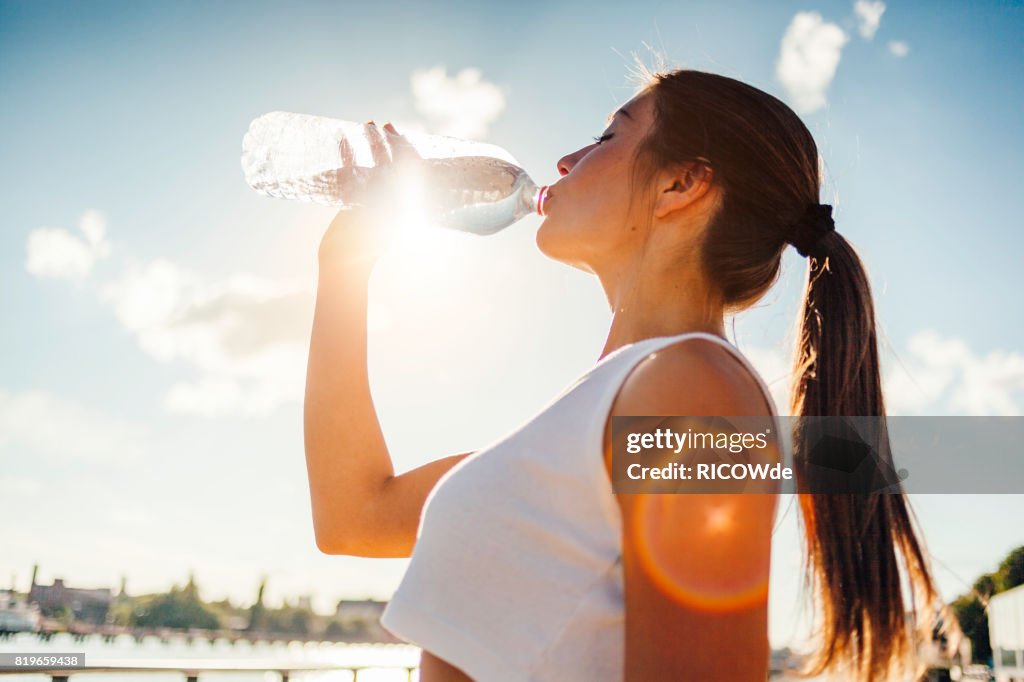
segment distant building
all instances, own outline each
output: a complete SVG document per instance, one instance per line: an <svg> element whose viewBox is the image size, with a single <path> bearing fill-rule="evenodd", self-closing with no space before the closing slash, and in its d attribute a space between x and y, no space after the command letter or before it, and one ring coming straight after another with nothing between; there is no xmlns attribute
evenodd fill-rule
<svg viewBox="0 0 1024 682"><path fill-rule="evenodd" d="M57 578L50 586L37 584L33 581L28 597L28 602L37 604L44 613L53 613L61 610L65 607L69 609L76 620L99 624L105 624L113 596L110 588L87 589L66 587L62 579Z"/></svg>
<svg viewBox="0 0 1024 682"><path fill-rule="evenodd" d="M1024 681L1024 584L991 596L988 605L989 634L993 657L993 672L997 682L1015 682Z"/></svg>
<svg viewBox="0 0 1024 682"><path fill-rule="evenodd" d="M24 596L19 594L13 590L0 589L0 632L11 632L34 631L38 630L41 618L39 607L34 604L29 604Z"/></svg>
<svg viewBox="0 0 1024 682"><path fill-rule="evenodd" d="M249 615L242 615L230 614L228 615L222 615L220 618L223 629L235 631L243 631L247 629L249 622Z"/></svg>
<svg viewBox="0 0 1024 682"><path fill-rule="evenodd" d="M343 627L349 636L358 639L352 641L389 642L399 641L382 627L379 620L387 604L387 601L365 600L342 600L337 603L335 621Z"/></svg>
<svg viewBox="0 0 1024 682"><path fill-rule="evenodd" d="M365 600L342 600L338 602L336 609L336 619L343 621L349 621L360 620L372 623L377 623L387 604L387 601Z"/></svg>

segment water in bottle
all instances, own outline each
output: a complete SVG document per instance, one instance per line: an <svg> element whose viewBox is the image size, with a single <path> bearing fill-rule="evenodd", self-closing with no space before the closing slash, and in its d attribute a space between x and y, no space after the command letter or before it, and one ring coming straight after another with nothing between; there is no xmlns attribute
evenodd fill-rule
<svg viewBox="0 0 1024 682"><path fill-rule="evenodd" d="M533 212L542 215L546 187L538 187L507 151L495 145L443 136L410 133L401 135L411 148L403 163L375 164L368 125L286 112L272 112L254 120L243 140L242 165L247 183L256 191L269 196L346 207L369 201L370 188L381 176L414 166L421 191L393 198L397 201L416 201L430 223L482 235L497 232ZM388 146L389 154L397 151Z"/></svg>

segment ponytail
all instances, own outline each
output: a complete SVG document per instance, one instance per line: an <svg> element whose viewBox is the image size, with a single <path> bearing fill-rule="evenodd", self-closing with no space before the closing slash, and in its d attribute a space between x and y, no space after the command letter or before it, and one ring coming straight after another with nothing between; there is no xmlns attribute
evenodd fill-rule
<svg viewBox="0 0 1024 682"><path fill-rule="evenodd" d="M867 682L885 679L890 670L903 669L915 650L911 626L931 635L931 619L906 612L900 568L901 563L908 579L911 608L919 598L925 606L938 599L904 493L827 494L807 492L806 478L800 475L801 465L807 462L809 439L807 421L798 419L792 436L806 548L804 576L821 606L823 644L806 672L816 675L850 662L855 678ZM831 231L818 240L810 260L798 335L791 412L796 417L833 416L886 416L879 367L874 308L865 269L853 248L840 234ZM880 452L888 452L888 437L882 428Z"/></svg>
<svg viewBox="0 0 1024 682"><path fill-rule="evenodd" d="M640 148L640 168L660 169L701 158L711 168L725 198L707 226L699 261L708 281L721 292L727 313L745 310L761 299L778 278L787 242L809 257L809 272L799 330L791 409L794 417L823 416L884 417L873 303L866 273L855 251L833 227L830 206L819 204L822 170L815 140L797 114L781 100L750 85L725 76L687 69L655 73L643 72L654 99L654 124ZM917 643L907 625L932 619L904 613L907 577L910 605L932 606L938 598L904 493L840 494L812 493L800 465L808 460L808 420L798 419L793 435L794 461L806 542L805 577L821 604L823 647L810 665L816 674L852 665L855 679L876 682L898 667L904 669ZM888 456L888 440L883 421L878 455Z"/></svg>

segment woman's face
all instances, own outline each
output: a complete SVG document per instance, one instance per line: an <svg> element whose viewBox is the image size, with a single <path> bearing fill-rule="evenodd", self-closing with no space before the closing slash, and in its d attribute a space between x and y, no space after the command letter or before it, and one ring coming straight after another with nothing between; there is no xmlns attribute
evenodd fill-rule
<svg viewBox="0 0 1024 682"><path fill-rule="evenodd" d="M649 93L635 96L618 110L597 141L561 158L557 164L561 179L550 187L544 207L545 218L536 235L537 246L546 256L593 273L616 258L628 257L641 241L644 222L639 212L646 209L639 200L630 208L630 184L635 149L647 134L653 122L653 101Z"/></svg>

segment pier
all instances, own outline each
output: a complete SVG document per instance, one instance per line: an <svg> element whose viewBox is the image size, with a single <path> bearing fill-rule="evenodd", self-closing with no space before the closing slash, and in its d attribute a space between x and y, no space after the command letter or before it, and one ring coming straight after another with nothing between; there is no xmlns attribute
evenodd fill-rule
<svg viewBox="0 0 1024 682"><path fill-rule="evenodd" d="M232 645L241 641L251 644L259 643L322 642L362 644L385 643L402 643L399 639L371 640L356 638L336 638L288 633L226 629L202 629L198 628L180 629L161 627L155 628L76 622L66 625L46 619L32 634L43 641L50 641L55 634L67 633L76 643L91 637L97 637L109 643L126 634L140 643L149 636L168 644L173 640L190 644L198 640L205 640L212 644L217 641L225 641ZM0 640L14 636L19 631L0 630Z"/></svg>
<svg viewBox="0 0 1024 682"><path fill-rule="evenodd" d="M272 661L239 661L214 659L202 661L187 659L142 659L130 661L97 661L80 667L52 669L42 667L13 669L0 667L0 676L9 675L42 674L49 675L52 682L68 682L74 675L82 673L163 673L176 672L181 674L187 682L199 682L202 673L249 672L275 672L280 675L281 682L289 682L290 676L296 673L336 671L350 672L352 682L358 682L360 670L400 670L405 672L406 680L411 682L413 673L419 666L369 665L365 666L318 663L276 663Z"/></svg>

